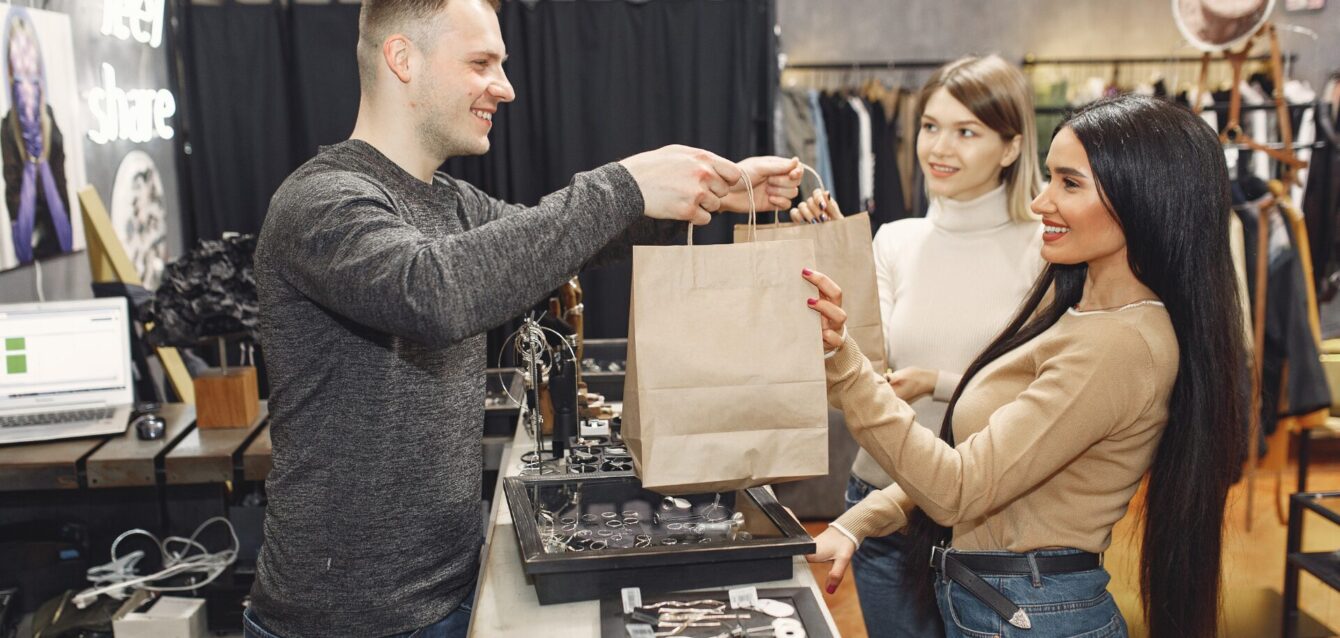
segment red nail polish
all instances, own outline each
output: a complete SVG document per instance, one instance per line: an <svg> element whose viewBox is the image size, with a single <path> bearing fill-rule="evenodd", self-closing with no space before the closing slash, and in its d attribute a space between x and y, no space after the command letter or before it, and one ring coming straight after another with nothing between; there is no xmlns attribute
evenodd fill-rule
<svg viewBox="0 0 1340 638"><path fill-rule="evenodd" d="M807 268L803 268L801 273L805 276L809 276L813 273L812 272L811 270Z"/></svg>
<svg viewBox="0 0 1340 638"><path fill-rule="evenodd" d="M834 594L836 590L836 586L830 585L829 585L826 590L829 595L830 595Z"/></svg>
<svg viewBox="0 0 1340 638"><path fill-rule="evenodd" d="M818 300L814 298L809 298L807 301L808 305L812 306L816 305Z"/></svg>

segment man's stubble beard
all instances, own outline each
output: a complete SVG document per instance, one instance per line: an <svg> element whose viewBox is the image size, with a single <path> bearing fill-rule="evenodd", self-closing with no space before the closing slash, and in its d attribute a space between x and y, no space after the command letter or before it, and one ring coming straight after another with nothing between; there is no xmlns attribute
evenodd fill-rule
<svg viewBox="0 0 1340 638"><path fill-rule="evenodd" d="M422 116L416 127L420 138L427 149L436 155L445 158L480 155L489 151L489 143L486 137L481 140L470 133L457 130L474 124L463 118L474 118L468 104L454 110L450 100L445 99L445 91L438 90L437 84L425 86L418 98L419 104L423 105Z"/></svg>

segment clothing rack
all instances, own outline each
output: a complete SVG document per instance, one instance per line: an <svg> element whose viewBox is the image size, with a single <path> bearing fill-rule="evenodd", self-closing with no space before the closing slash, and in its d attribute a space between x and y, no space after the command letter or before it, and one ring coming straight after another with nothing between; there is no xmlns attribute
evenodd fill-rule
<svg viewBox="0 0 1340 638"><path fill-rule="evenodd" d="M934 69L945 65L954 60L906 59L887 59L885 60L861 60L843 61L787 62L783 68L790 70L827 70L831 71L856 70ZM1029 53L1020 63L1023 67L1046 65L1098 65L1102 66L1132 64L1189 63L1199 64L1203 59L1199 56L1141 56L1098 58L1039 58ZM1248 61L1266 62L1271 58L1267 55L1247 57ZM1296 54L1289 54L1284 57L1290 63L1296 61Z"/></svg>
<svg viewBox="0 0 1340 638"><path fill-rule="evenodd" d="M1090 65L1105 66L1129 64L1159 64L1163 63L1172 64L1180 63L1189 64L1200 64L1204 59L1200 56L1136 56L1101 58L1039 58L1029 53L1022 62L1023 67L1047 65ZM1267 62L1271 59L1268 54L1247 57L1247 61ZM1291 63L1296 61L1297 54L1286 54L1285 60ZM1226 61L1222 58L1213 58L1212 61Z"/></svg>
<svg viewBox="0 0 1340 638"><path fill-rule="evenodd" d="M1293 150L1321 150L1326 148L1327 144L1325 141L1319 140L1311 143L1307 143L1295 142L1287 147ZM1254 150L1250 146L1240 143L1222 143L1223 149L1248 150ZM1282 149L1286 146L1281 143L1264 143L1259 146L1274 149Z"/></svg>
<svg viewBox="0 0 1340 638"><path fill-rule="evenodd" d="M1063 105L1040 105L1035 107L1035 113L1042 115L1063 115L1079 108L1081 106ZM1239 110L1243 112L1256 111L1275 111L1277 107L1272 103L1263 104L1241 105ZM1212 110L1225 111L1231 106L1226 102L1217 102L1212 105L1206 106L1202 110ZM1286 108L1303 110L1316 106L1311 102L1306 103L1289 103Z"/></svg>
<svg viewBox="0 0 1340 638"><path fill-rule="evenodd" d="M861 70L895 70L918 69L935 69L947 64L953 60L926 60L886 60L882 61L870 60L845 62L841 61L827 62L807 62L795 63L787 62L783 67L787 70L809 70L826 71Z"/></svg>

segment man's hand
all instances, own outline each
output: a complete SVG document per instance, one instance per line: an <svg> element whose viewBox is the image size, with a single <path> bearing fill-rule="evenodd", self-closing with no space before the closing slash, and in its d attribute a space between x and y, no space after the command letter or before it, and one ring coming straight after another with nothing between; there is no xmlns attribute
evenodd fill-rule
<svg viewBox="0 0 1340 638"><path fill-rule="evenodd" d="M904 401L911 402L930 394L934 391L938 375L936 371L912 367L906 367L893 372L884 373L885 378L892 387L898 397Z"/></svg>
<svg viewBox="0 0 1340 638"><path fill-rule="evenodd" d="M684 146L673 145L632 156L620 162L631 174L639 186L645 205L644 214L656 219L688 221L700 226L711 221L711 214L722 208L722 199L730 193L732 184L741 182L741 171L732 163L708 151Z"/></svg>
<svg viewBox="0 0 1340 638"><path fill-rule="evenodd" d="M758 156L748 158L739 162L739 166L750 180L754 196L754 209L760 212L770 210L785 210L790 207L792 200L798 195L803 171L798 158L785 158L773 156ZM722 210L743 213L748 213L750 208L747 189L743 180L731 186L731 192L722 200Z"/></svg>
<svg viewBox="0 0 1340 638"><path fill-rule="evenodd" d="M807 562L833 562L826 583L826 591L830 594L834 593L844 577L852 557L856 551L856 547L849 538L830 526L815 538L816 549L815 553L806 556Z"/></svg>

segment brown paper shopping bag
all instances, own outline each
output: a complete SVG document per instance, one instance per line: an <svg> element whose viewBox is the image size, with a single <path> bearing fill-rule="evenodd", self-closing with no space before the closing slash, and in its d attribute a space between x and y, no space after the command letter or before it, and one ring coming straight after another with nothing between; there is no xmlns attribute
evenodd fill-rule
<svg viewBox="0 0 1340 638"><path fill-rule="evenodd" d="M645 488L668 494L718 492L824 475L828 472L826 386L819 318L803 301L815 292L799 273L814 261L810 241L785 240L736 245L692 246L691 230L689 246L635 246L622 432Z"/></svg>
<svg viewBox="0 0 1340 638"><path fill-rule="evenodd" d="M872 363L873 369L882 373L886 368L886 354L873 254L871 223L867 212L831 221L813 224L784 223L759 225L752 232L748 224L736 225L733 240L738 243L784 239L808 239L814 241L815 253L814 268L832 278L842 290L843 307L848 317L846 325L849 334Z"/></svg>

